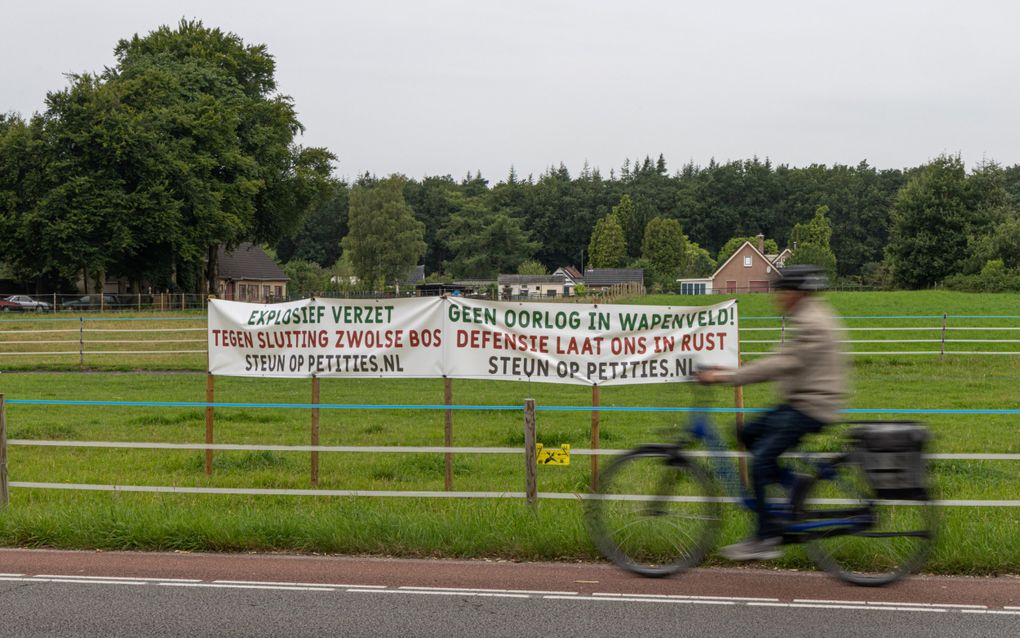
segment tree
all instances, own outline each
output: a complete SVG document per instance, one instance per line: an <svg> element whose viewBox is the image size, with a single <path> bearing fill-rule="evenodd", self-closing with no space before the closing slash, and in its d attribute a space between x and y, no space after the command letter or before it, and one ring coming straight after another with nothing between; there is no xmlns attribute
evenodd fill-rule
<svg viewBox="0 0 1020 638"><path fill-rule="evenodd" d="M919 170L897 193L892 210L892 225L887 253L892 266L894 279L897 284L909 288L927 287L957 271L967 253L969 217L966 177L962 160L957 156L942 156Z"/></svg>
<svg viewBox="0 0 1020 638"><path fill-rule="evenodd" d="M283 270L289 279L288 286L288 292L292 297L305 298L319 294L328 287L329 273L318 264L314 262L298 259L294 259L283 265Z"/></svg>
<svg viewBox="0 0 1020 638"><path fill-rule="evenodd" d="M679 274L680 277L700 278L709 276L717 269L717 263L711 256L709 252L694 242L688 242L687 253L687 258Z"/></svg>
<svg viewBox="0 0 1020 638"><path fill-rule="evenodd" d="M590 268L615 268L620 267L627 261L627 253L623 230L618 222L615 214L610 214L597 222L588 247L589 263Z"/></svg>
<svg viewBox="0 0 1020 638"><path fill-rule="evenodd" d="M314 262L325 269L336 263L342 253L341 240L347 233L348 205L349 189L346 183L331 179L331 193L305 217L301 227L294 235L285 237L279 240L276 245L277 254L282 261L288 262L292 259L297 259Z"/></svg>
<svg viewBox="0 0 1020 638"><path fill-rule="evenodd" d="M549 274L545 266L536 260L532 259L526 259L519 264L517 268L517 274L524 275L536 275L540 276Z"/></svg>
<svg viewBox="0 0 1020 638"><path fill-rule="evenodd" d="M439 234L439 238L448 245L452 258L443 264L443 269L456 277L480 279L494 279L500 273L512 272L524 261L532 257L539 246L538 242L532 241L528 232L523 229L520 221L504 213L491 211L480 198L459 197L456 203L457 211L452 214L448 223Z"/></svg>
<svg viewBox="0 0 1020 638"><path fill-rule="evenodd" d="M687 265L690 257L688 253L688 240L677 220L656 217L647 224L642 245L642 257L650 266L653 284L661 290L675 289L676 280L682 268Z"/></svg>
<svg viewBox="0 0 1020 638"><path fill-rule="evenodd" d="M832 235L832 228L827 215L828 207L823 205L818 207L812 220L804 224L796 224L791 233L790 245L794 247L791 254L786 261L786 265L805 264L810 264L823 268L826 272L830 280L835 280L837 260L829 245Z"/></svg>
<svg viewBox="0 0 1020 638"><path fill-rule="evenodd" d="M612 212L623 231L627 256L636 257L640 254L645 228L650 210L649 206L643 201L641 207L634 202L630 196L625 194L621 198L618 204L612 208Z"/></svg>
<svg viewBox="0 0 1020 638"><path fill-rule="evenodd" d="M814 244L825 247L830 247L832 232L832 227L827 215L829 208L825 205L821 205L816 209L814 217L808 223L795 225L791 233L789 245L795 250L800 244Z"/></svg>
<svg viewBox="0 0 1020 638"><path fill-rule="evenodd" d="M249 240L272 243L297 229L303 214L320 193L334 158L328 151L294 145L294 136L302 130L292 100L276 91L273 60L263 45L247 45L236 35L205 28L200 21L182 20L175 29L163 26L147 35L119 41L114 50L115 64L98 75L71 76L69 88L49 95L43 125L53 169L45 188L48 194L47 210L38 211L50 225L77 224L74 215L88 216L89 263L77 262L97 273L109 271L187 289L200 289L200 277L211 287L215 279L217 247Z"/></svg>
<svg viewBox="0 0 1020 638"><path fill-rule="evenodd" d="M350 192L349 219L349 233L342 241L343 250L350 255L350 262L356 274L366 287L372 288L390 283L403 277L410 269L418 264L426 249L424 238L424 225L415 219L403 196L404 176L394 175L371 187L355 186Z"/></svg>

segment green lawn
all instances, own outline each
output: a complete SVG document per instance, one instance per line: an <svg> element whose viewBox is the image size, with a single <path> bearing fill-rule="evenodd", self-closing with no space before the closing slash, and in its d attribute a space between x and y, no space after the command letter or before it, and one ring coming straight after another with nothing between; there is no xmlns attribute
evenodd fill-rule
<svg viewBox="0 0 1020 638"><path fill-rule="evenodd" d="M580 502L547 499L533 509L516 499L453 499L278 497L81 492L13 488L10 507L0 517L0 545L17 546L137 549L271 550L528 559L588 559L596 557L583 528ZM216 452L214 476L204 476L202 451L97 449L10 446L9 463L11 481L153 485L309 488L309 454L284 452ZM1018 356L856 356L852 408L1020 408L1016 385L1020 367ZM7 405L9 439L204 442L204 410L196 408ZM5 366L0 386L7 399L81 399L135 401L205 401L205 375L184 373L96 374L12 371L19 366ZM1020 509L954 508L945 510L941 544L927 569L951 573L1020 572ZM371 490L443 490L442 455L390 453L322 453L319 488ZM322 410L320 442L324 445L442 446L443 412L428 410ZM1020 315L1016 296L920 292L832 294L831 299L841 315ZM310 416L307 410L220 408L215 411L217 443L308 444ZM1015 417L935 415L925 419L937 435L933 452L1020 452L1020 420ZM1020 477L1015 462L955 461L935 464L940 497L958 499L1019 499ZM323 380L320 387L322 403L439 404L444 396L442 380ZM590 406L591 390L583 386L454 381L454 401L466 405L519 405L530 395L541 406ZM453 473L455 490L521 492L524 488L524 463L520 455L457 455ZM523 420L520 411L455 411L454 440L457 446L500 447L523 446ZM665 412L604 412L601 417L601 446L620 449L663 437L662 431L683 417ZM217 378L216 402L307 403L311 394L311 381ZM674 406L705 402L686 385L605 387L601 402L607 406ZM590 447L590 412L543 411L538 414L538 441L550 446ZM585 492L590 481L589 457L575 456L570 467L540 467L540 492ZM770 323L750 317L775 316L764 295L740 296L742 327ZM731 510L723 540L735 539L750 527L748 515ZM768 406L773 397L769 387L746 388L745 401L750 408ZM714 298L663 296L642 301L666 304L718 301ZM839 437L834 431L811 442L811 449L832 449ZM808 564L797 548L780 564L797 568ZM723 389L711 398L720 405L732 405L732 390ZM983 326L1020 326L1020 319L984 320ZM172 366L199 371L205 366L186 362ZM722 418L719 425L731 429L733 420Z"/></svg>

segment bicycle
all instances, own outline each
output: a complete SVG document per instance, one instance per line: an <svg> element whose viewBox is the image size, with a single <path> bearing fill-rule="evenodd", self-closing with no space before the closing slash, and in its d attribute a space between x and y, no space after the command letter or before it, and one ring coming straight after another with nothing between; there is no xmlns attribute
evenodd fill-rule
<svg viewBox="0 0 1020 638"><path fill-rule="evenodd" d="M837 578L859 585L874 586L893 582L917 570L929 555L935 538L936 512L930 493L923 451L928 438L925 426L912 422L857 422L850 432L848 450L829 456L810 455L811 473L799 474L786 470L782 485L791 492L789 498L777 502L770 498L769 514L783 522L783 545L803 543L812 562ZM601 478L600 487L587 502L587 525L594 544L605 557L622 568L644 576L661 577L681 572L702 563L714 545L722 518L722 503L736 502L753 513L756 501L743 485L733 463L724 461L737 455L728 451L708 416L708 410L693 411L684 433L673 443L642 445L611 461ZM693 450L700 443L708 452Z"/></svg>

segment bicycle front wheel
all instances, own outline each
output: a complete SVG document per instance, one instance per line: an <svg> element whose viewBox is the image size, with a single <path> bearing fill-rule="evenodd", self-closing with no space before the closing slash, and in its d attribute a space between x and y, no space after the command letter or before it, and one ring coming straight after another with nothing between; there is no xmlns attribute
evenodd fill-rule
<svg viewBox="0 0 1020 638"><path fill-rule="evenodd" d="M808 523L815 527L805 549L814 562L831 574L845 581L860 585L873 586L888 584L914 572L922 566L933 547L937 517L935 505L925 489L905 497L877 495L870 486L860 465L846 460L833 466L833 477L818 478L807 488L806 503L799 508L798 523Z"/></svg>
<svg viewBox="0 0 1020 638"><path fill-rule="evenodd" d="M678 455L670 448L647 448L630 452L611 463L601 477L599 490L588 503L587 521L592 540L601 553L615 564L631 572L650 577L660 577L676 573L699 564L712 547L721 517L721 508L712 482L701 467Z"/></svg>

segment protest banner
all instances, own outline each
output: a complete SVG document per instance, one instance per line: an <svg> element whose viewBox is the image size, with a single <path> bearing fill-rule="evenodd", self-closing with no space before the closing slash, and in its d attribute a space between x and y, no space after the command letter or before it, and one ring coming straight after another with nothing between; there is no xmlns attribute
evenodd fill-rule
<svg viewBox="0 0 1020 638"><path fill-rule="evenodd" d="M712 306L684 307L491 302L452 297L375 300L311 300L269 305L212 300L209 305L209 371L215 375L281 377L438 377L609 385L685 381L697 365L736 367L739 349L736 301L730 300Z"/></svg>

